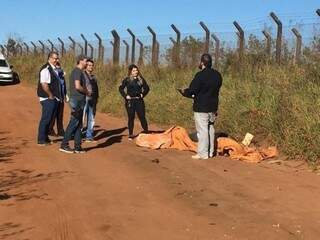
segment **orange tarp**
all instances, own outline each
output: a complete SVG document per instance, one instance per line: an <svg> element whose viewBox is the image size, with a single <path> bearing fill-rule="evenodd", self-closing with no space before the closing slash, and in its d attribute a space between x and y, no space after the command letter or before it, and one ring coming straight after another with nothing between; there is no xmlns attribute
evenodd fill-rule
<svg viewBox="0 0 320 240"><path fill-rule="evenodd" d="M217 140L218 144L217 151L217 153L222 155L226 153L227 154L229 155L231 159L240 160L248 162L252 162L256 163L269 158L276 157L278 156L278 151L276 147L261 148L251 147L247 147L242 144L241 144L230 138L223 137L219 137Z"/></svg>
<svg viewBox="0 0 320 240"><path fill-rule="evenodd" d="M161 149L170 148L180 150L184 150L196 152L197 147L197 143L193 142L189 137L187 131L183 128L178 126L174 126L169 129L163 133L151 134L140 134L136 139L136 143L138 146L145 147L153 149ZM253 147L247 147L241 144L230 138L221 137L217 139L218 144L217 151L218 154L228 154L231 159L235 159L250 162L259 162L265 159L278 156L278 152L276 147L272 147L261 149Z"/></svg>
<svg viewBox="0 0 320 240"><path fill-rule="evenodd" d="M197 146L197 144L192 141L189 137L187 131L183 128L178 126L174 126L169 129L163 133L151 134L139 134L137 138L136 139L136 143L138 146L151 148L152 149L158 149L171 148L184 151L184 150L196 152Z"/></svg>

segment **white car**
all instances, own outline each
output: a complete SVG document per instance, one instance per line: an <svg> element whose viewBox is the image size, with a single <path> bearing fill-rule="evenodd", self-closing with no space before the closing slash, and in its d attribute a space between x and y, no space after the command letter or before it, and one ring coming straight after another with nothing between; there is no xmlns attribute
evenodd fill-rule
<svg viewBox="0 0 320 240"><path fill-rule="evenodd" d="M0 82L5 82L12 83L14 81L13 76L12 69L11 71L10 66L9 64L3 55L3 54L0 53Z"/></svg>

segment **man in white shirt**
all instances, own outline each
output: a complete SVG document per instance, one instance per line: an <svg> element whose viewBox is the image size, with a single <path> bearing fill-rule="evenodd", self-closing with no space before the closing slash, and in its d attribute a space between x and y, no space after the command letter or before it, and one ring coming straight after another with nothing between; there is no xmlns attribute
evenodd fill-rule
<svg viewBox="0 0 320 240"><path fill-rule="evenodd" d="M42 113L41 118L39 123L38 136L38 145L43 146L50 144L51 142L48 136L49 130L49 126L58 103L62 99L61 95L61 91L59 79L57 75L54 70L58 61L59 57L58 53L54 52L50 52L48 56L48 62L44 65L40 69L37 93L39 98L42 109Z"/></svg>

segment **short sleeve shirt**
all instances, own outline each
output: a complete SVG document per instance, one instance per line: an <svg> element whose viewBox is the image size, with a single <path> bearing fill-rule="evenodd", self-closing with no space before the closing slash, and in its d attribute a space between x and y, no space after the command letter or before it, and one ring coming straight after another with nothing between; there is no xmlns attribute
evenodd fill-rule
<svg viewBox="0 0 320 240"><path fill-rule="evenodd" d="M84 74L82 70L76 67L76 69L75 67L71 73L70 78L70 98L75 98L73 99L78 100L80 101L85 100L85 94L78 91L75 87L75 81L78 80L80 81L80 85L85 88L85 85L86 83Z"/></svg>

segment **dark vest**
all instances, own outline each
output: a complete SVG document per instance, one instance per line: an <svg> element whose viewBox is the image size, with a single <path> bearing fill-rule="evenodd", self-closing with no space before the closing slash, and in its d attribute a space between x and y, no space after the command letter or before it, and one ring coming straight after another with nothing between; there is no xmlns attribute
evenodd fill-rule
<svg viewBox="0 0 320 240"><path fill-rule="evenodd" d="M44 91L40 82L40 73L43 69L48 68L50 75L51 81L49 85L48 83L49 88L53 95L59 99L62 99L61 93L60 80L59 80L57 75L49 63L46 63L46 64L42 66L39 72L39 76L37 92L38 97L48 98L49 97L47 93Z"/></svg>

